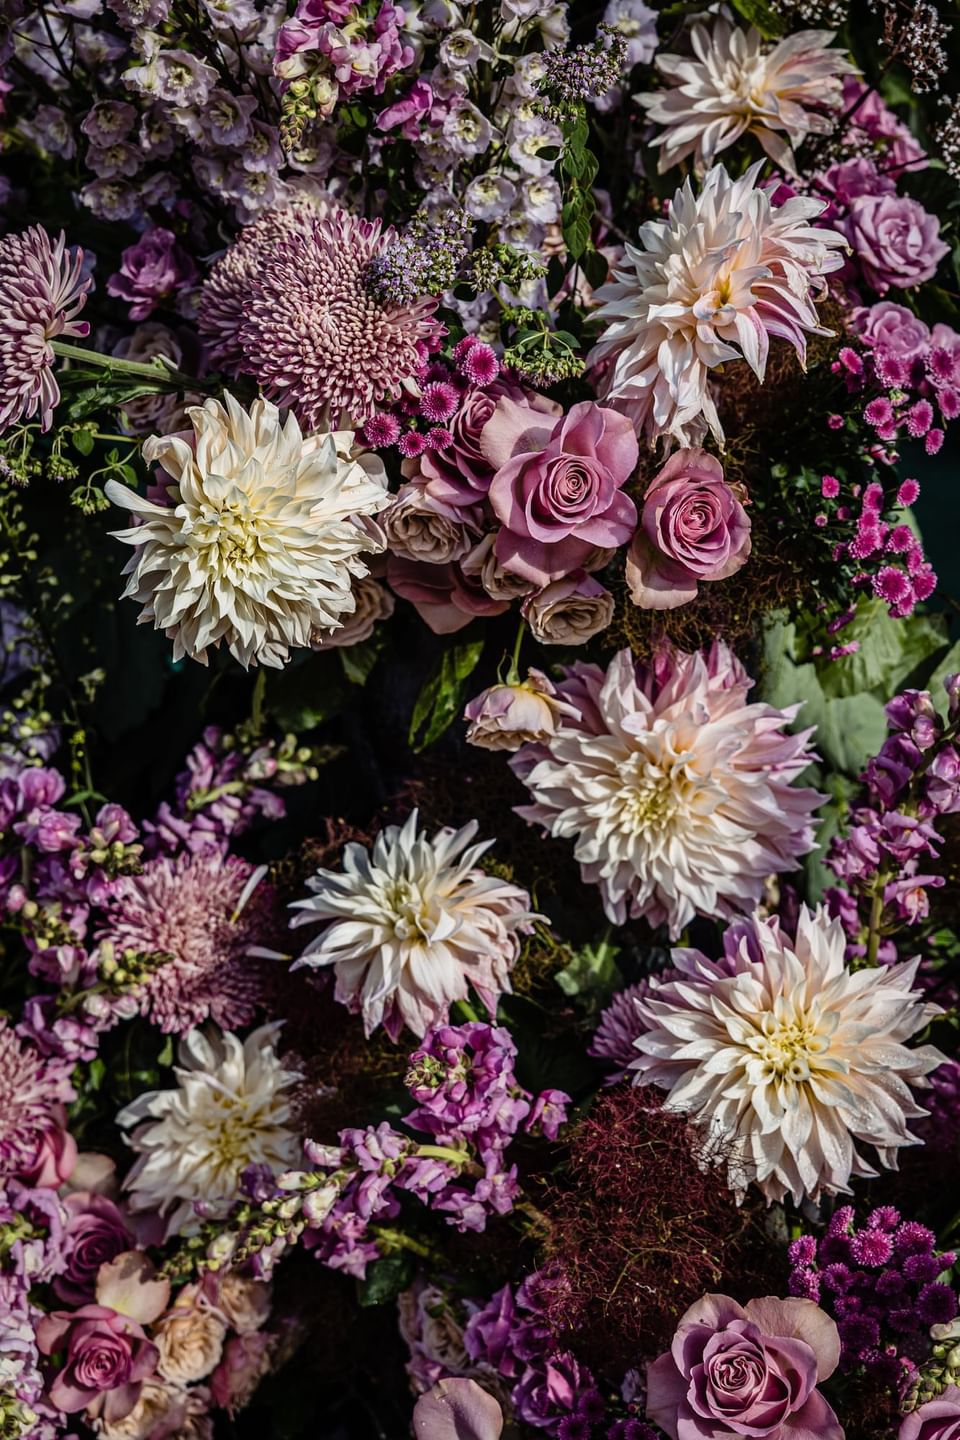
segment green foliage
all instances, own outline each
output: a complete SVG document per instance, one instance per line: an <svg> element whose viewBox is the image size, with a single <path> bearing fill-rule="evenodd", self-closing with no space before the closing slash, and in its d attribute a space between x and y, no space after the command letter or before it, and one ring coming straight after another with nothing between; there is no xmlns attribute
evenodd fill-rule
<svg viewBox="0 0 960 1440"><path fill-rule="evenodd" d="M620 948L611 942L609 933L596 942L585 945L575 953L570 962L556 974L555 979L565 995L575 999L592 1014L604 1007L619 984L620 974L615 960Z"/></svg>
<svg viewBox="0 0 960 1440"><path fill-rule="evenodd" d="M788 27L783 16L779 14L764 0L733 0L734 8L748 23L755 26L766 38L771 39L784 35Z"/></svg>
<svg viewBox="0 0 960 1440"><path fill-rule="evenodd" d="M365 1279L357 1282L357 1292L359 1304L364 1307L380 1306L394 1301L398 1295L412 1283L416 1269L413 1257L407 1251L399 1251L376 1260L368 1267Z"/></svg>
<svg viewBox="0 0 960 1440"><path fill-rule="evenodd" d="M419 752L438 740L462 710L465 698L467 682L479 662L484 646L484 638L457 644L444 653L437 668L423 685L414 707L409 733L409 743L414 751Z"/></svg>

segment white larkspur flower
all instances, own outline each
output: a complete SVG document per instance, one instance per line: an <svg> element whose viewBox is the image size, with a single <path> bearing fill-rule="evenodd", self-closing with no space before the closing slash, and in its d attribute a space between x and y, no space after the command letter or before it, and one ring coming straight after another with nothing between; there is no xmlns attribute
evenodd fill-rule
<svg viewBox="0 0 960 1440"><path fill-rule="evenodd" d="M612 281L594 292L603 333L587 359L594 368L599 397L630 416L638 433L646 433L651 443L665 435L686 446L700 444L708 429L720 442L723 428L707 384L710 370L725 362L743 358L762 382L771 338L787 339L805 364L807 334L832 334L819 325L816 302L826 291L825 276L841 267L847 242L840 233L810 224L826 207L821 200L796 195L774 208L767 191L756 184L763 161L733 180L721 164L711 168L698 195L689 179L675 194L666 219L644 223L639 232L640 248L629 244Z"/></svg>
<svg viewBox="0 0 960 1440"><path fill-rule="evenodd" d="M651 121L664 127L653 143L662 146L658 168L661 173L691 155L699 173L711 166L717 155L748 133L753 134L773 162L795 174L794 148L810 133L828 133L834 123L827 112L838 107L842 99L842 77L857 70L842 50L829 48L835 33L816 29L797 32L770 46L754 26L746 31L721 14L709 25L696 23L689 32L693 56L659 54L654 65L667 82L663 89L635 96Z"/></svg>
<svg viewBox="0 0 960 1440"><path fill-rule="evenodd" d="M167 1235L188 1231L194 1218L193 1201L203 1200L208 1214L225 1215L236 1198L240 1174L250 1164L262 1164L280 1172L296 1163L301 1147L292 1127L292 1090L301 1076L283 1063L273 1044L281 1025L273 1022L254 1031L243 1041L231 1032L190 1031L179 1044L176 1089L145 1092L118 1113L117 1124L130 1131L128 1143L138 1156L125 1181L130 1211L154 1211L167 1216Z"/></svg>
<svg viewBox="0 0 960 1440"><path fill-rule="evenodd" d="M324 922L323 932L308 945L297 965L335 967L337 1000L362 1017L367 1036L381 1023L394 1039L404 1024L420 1038L430 1026L446 1019L451 1002L466 998L471 984L493 1016L499 994L510 989L509 975L519 951L520 937L537 917L529 908L530 896L523 890L477 868L477 862L493 841L471 844L478 828L475 820L457 831L445 827L432 837L418 831L418 812L413 810L403 827L387 826L376 839L372 852L356 842L345 846L342 873L320 869L307 883L312 896L294 903L293 926Z"/></svg>
<svg viewBox="0 0 960 1440"><path fill-rule="evenodd" d="M923 1003L922 991L913 988L918 961L851 971L845 963L845 937L840 920L801 908L795 943L781 933L777 919L757 915L731 929L724 958L714 963L695 950L674 950L672 959L679 976L663 984L655 981L635 1005L643 1031L635 1041L637 1083L658 1085L666 1091L666 1108L693 1116L728 1163L728 1181L739 1191L754 1181L770 1201L848 1191L850 1178L876 1175L856 1146L871 1145L885 1167L896 1168L898 1148L921 1143L907 1128L907 1121L929 1113L916 1105L911 1089L945 1059L933 1046L907 1047L905 1042L924 1028L940 1008Z"/></svg>
<svg viewBox="0 0 960 1440"><path fill-rule="evenodd" d="M767 875L793 869L814 843L811 816L823 797L790 784L810 764L809 731L790 735L785 729L800 707L783 710L746 700L753 682L723 642L706 653L677 653L651 670L636 666L628 649L615 656L606 672L595 665L574 665L556 685L557 693L580 712L580 720L565 718L546 742L524 746L510 762L534 801L517 812L557 838L572 838L584 881L599 885L607 918L618 926L631 917L668 925L673 939L697 914L727 918L758 903Z"/></svg>
<svg viewBox="0 0 960 1440"><path fill-rule="evenodd" d="M382 463L375 456L352 457L353 433L333 432L304 438L292 413L282 425L276 406L259 398L248 412L229 394L188 409L194 431L194 444L179 436L151 437L142 448L145 461L158 462L165 503L156 503L111 480L105 488L109 499L131 511L139 523L113 534L136 550L123 572L130 576L124 595L142 603L140 623L151 623L174 641L174 660L187 655L206 664L208 648L224 643L241 665L283 666L291 647L307 647L318 633L335 631L356 608L352 581L369 573L362 553L383 550L383 538L372 518L389 500Z"/></svg>

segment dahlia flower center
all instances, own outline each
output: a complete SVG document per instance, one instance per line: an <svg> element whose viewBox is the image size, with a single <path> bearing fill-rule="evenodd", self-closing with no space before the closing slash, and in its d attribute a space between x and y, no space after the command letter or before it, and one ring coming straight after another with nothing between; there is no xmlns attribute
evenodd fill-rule
<svg viewBox="0 0 960 1440"><path fill-rule="evenodd" d="M809 1080L818 1060L828 1049L828 1038L819 1032L814 1021L804 1015L786 1019L767 1014L762 1021L762 1031L752 1046L764 1064L768 1080L786 1080L801 1082Z"/></svg>
<svg viewBox="0 0 960 1440"><path fill-rule="evenodd" d="M244 498L234 498L221 509L198 517L192 532L200 544L216 552L218 556L217 564L224 569L249 570L262 553L261 530L261 518Z"/></svg>
<svg viewBox="0 0 960 1440"><path fill-rule="evenodd" d="M393 885L388 895L388 903L392 916L393 935L399 940L431 940L436 932L437 922L437 906L430 896L424 894L419 885L401 879Z"/></svg>
<svg viewBox="0 0 960 1440"><path fill-rule="evenodd" d="M676 816L678 809L678 799L672 773L653 763L644 753L632 756L621 769L620 778L623 783L619 813L620 829L633 834L665 828Z"/></svg>

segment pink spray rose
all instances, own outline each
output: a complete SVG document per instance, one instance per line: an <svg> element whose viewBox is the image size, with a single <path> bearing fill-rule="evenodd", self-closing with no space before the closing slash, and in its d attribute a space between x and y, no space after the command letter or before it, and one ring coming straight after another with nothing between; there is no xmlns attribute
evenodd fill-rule
<svg viewBox="0 0 960 1440"><path fill-rule="evenodd" d="M864 343L887 355L907 360L924 351L930 342L930 332L928 326L908 308L889 301L881 301L869 307L863 307L853 312L853 327Z"/></svg>
<svg viewBox="0 0 960 1440"><path fill-rule="evenodd" d="M960 1440L960 1388L951 1385L945 1388L939 1396L925 1403L904 1418L898 1433L898 1440Z"/></svg>
<svg viewBox="0 0 960 1440"><path fill-rule="evenodd" d="M647 1368L647 1416L673 1440L717 1440L717 1436L775 1440L843 1440L843 1431L834 1412L815 1387L835 1370L841 1349L836 1323L810 1300L766 1298L751 1300L745 1308L724 1295L707 1295L693 1305L680 1320L670 1350Z"/></svg>
<svg viewBox="0 0 960 1440"><path fill-rule="evenodd" d="M56 1123L46 1130L41 1138L32 1164L20 1173L35 1186L56 1188L70 1180L75 1167L78 1153L76 1143L65 1127L66 1115L62 1107L56 1107L56 1120L62 1123Z"/></svg>
<svg viewBox="0 0 960 1440"><path fill-rule="evenodd" d="M630 421L619 413L590 401L581 402L553 425L542 415L503 397L481 435L481 450L496 470L489 492L490 503L502 526L496 541L496 556L504 567L542 587L584 565L597 548L616 548L628 542L637 524L636 507L621 488L635 471L639 447Z"/></svg>
<svg viewBox="0 0 960 1440"><path fill-rule="evenodd" d="M579 720L579 711L559 696L549 678L540 670L531 667L524 683L494 685L473 698L465 708L464 717L468 723L466 742L485 749L516 751L523 743L547 740L555 734L557 718L565 715Z"/></svg>
<svg viewBox="0 0 960 1440"><path fill-rule="evenodd" d="M941 259L948 253L948 247L939 239L939 219L907 196L859 196L852 201L843 229L854 250L865 280L878 294L884 294L890 287L907 288L931 280Z"/></svg>
<svg viewBox="0 0 960 1440"><path fill-rule="evenodd" d="M198 273L191 257L181 248L172 232L162 227L156 227L146 232L136 244L125 249L122 254L120 271L107 279L107 292L130 303L130 318L138 321L147 319L158 304L175 296L176 292L196 281Z"/></svg>
<svg viewBox="0 0 960 1440"><path fill-rule="evenodd" d="M685 604L697 597L698 582L728 578L745 564L751 549L751 524L742 504L725 480L720 462L702 449L676 450L650 484L644 500L640 525L627 557L626 577L632 598L639 608L665 610Z"/></svg>
<svg viewBox="0 0 960 1440"><path fill-rule="evenodd" d="M64 1365L49 1384L49 1398L57 1408L69 1414L84 1410L111 1425L122 1419L135 1407L143 1380L154 1372L157 1361L157 1348L147 1340L140 1324L101 1305L91 1304L74 1311L55 1311L44 1316L37 1326L37 1345L44 1355L65 1351Z"/></svg>

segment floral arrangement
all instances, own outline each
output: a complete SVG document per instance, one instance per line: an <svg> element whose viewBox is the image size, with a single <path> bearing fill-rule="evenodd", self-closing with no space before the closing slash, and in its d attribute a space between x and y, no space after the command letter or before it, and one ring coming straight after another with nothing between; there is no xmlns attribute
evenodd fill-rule
<svg viewBox="0 0 960 1440"><path fill-rule="evenodd" d="M6 0L0 12L0 1440L538 1440L960 1440L960 637L935 500L955 468L960 396L960 24L948 0L236 0Z"/></svg>

